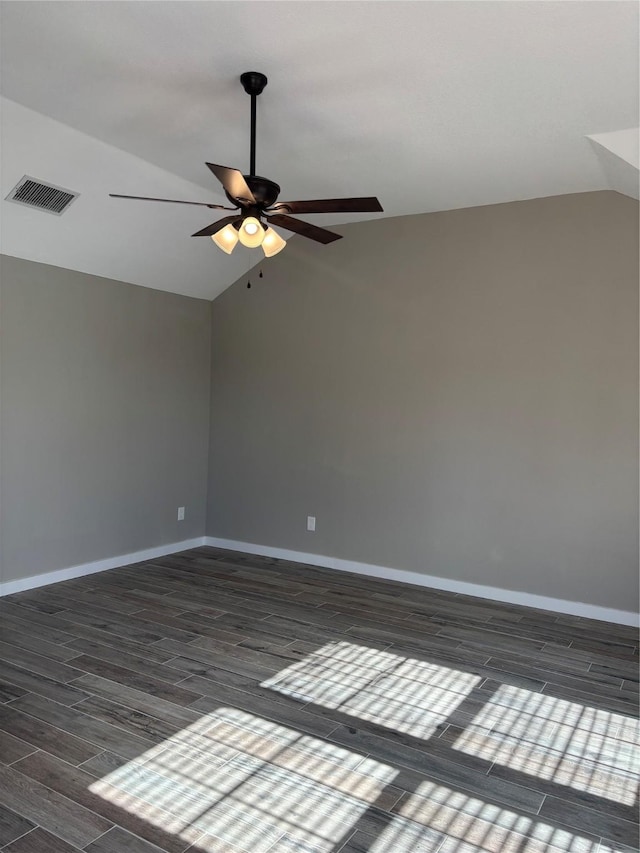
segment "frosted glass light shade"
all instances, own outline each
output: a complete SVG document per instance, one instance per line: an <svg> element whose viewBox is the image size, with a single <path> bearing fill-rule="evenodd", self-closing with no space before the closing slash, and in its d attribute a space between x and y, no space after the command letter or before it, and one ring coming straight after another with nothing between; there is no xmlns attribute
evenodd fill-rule
<svg viewBox="0 0 640 853"><path fill-rule="evenodd" d="M286 245L286 241L272 228L268 227L265 233L262 245L263 251L266 257L272 257L283 249Z"/></svg>
<svg viewBox="0 0 640 853"><path fill-rule="evenodd" d="M238 231L230 223L222 229L210 237L218 247L228 254L231 254L239 239Z"/></svg>
<svg viewBox="0 0 640 853"><path fill-rule="evenodd" d="M255 217L249 216L243 220L238 234L240 242L245 246L249 248L255 248L261 245L265 235L265 231L259 220Z"/></svg>

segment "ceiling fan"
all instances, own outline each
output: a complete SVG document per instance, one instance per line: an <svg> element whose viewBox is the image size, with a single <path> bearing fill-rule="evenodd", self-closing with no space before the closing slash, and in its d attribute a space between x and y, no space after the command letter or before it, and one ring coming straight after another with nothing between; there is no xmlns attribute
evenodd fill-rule
<svg viewBox="0 0 640 853"><path fill-rule="evenodd" d="M383 208L376 197L327 199L277 202L281 187L273 181L255 174L256 132L256 99L267 84L267 76L258 72L244 72L240 79L246 93L251 96L251 127L250 174L244 175L237 169L209 163L205 163L222 185L232 207L214 204L116 194L110 197L196 205L223 210L236 210L234 214L220 219L191 236L209 236L224 251L230 255L238 241L250 248L262 246L265 256L270 257L283 249L287 242L270 226L275 225L326 245L340 239L341 235L293 217L288 214L368 212L381 212Z"/></svg>

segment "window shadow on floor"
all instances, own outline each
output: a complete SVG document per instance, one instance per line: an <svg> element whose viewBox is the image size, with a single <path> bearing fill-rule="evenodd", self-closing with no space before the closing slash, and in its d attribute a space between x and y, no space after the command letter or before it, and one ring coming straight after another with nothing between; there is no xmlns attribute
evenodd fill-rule
<svg viewBox="0 0 640 853"><path fill-rule="evenodd" d="M409 853L515 849L519 853L597 851L602 838L632 845L635 765L632 740L638 730L630 718L531 691L430 660L425 653L410 655L341 640L328 643L259 684L274 694L274 703L261 716L253 709L220 704L213 695L194 704L206 712L197 722L90 786L91 792L192 844L194 851L214 851L223 842L252 853L339 853ZM291 725L293 709L336 724L327 739ZM572 813L545 812L545 802L575 809Z"/></svg>

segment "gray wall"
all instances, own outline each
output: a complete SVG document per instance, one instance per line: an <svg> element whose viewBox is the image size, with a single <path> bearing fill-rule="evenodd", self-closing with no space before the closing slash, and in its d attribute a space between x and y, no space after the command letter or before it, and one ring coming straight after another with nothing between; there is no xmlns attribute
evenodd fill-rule
<svg viewBox="0 0 640 853"><path fill-rule="evenodd" d="M1 260L2 328L0 358L1 557L2 580L11 580L204 535L207 480L210 334L210 303L5 256ZM186 521L177 523L177 506L186 506Z"/></svg>
<svg viewBox="0 0 640 853"><path fill-rule="evenodd" d="M638 204L612 192L599 192L350 225L339 229L346 239L325 248L296 237L282 254L263 265L265 278L239 282L213 302L211 442L207 531L209 535L363 561L450 578L628 610L635 608L638 594ZM317 515L317 533L305 532L306 514Z"/></svg>
<svg viewBox="0 0 640 853"><path fill-rule="evenodd" d="M325 248L295 237L281 255L263 264L265 276L246 291L244 278L211 304L9 257L1 258L0 415L0 577L8 581L205 534L338 557L629 610L638 596L638 205L621 195L604 192L356 224L341 228L347 239ZM305 532L306 514L317 515L317 533ZM188 508L185 522L175 520L178 505Z"/></svg>

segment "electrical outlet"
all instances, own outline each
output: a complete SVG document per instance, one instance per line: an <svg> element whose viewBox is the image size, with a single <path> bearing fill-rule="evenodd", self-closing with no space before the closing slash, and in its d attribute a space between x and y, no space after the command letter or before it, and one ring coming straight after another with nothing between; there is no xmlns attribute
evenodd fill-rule
<svg viewBox="0 0 640 853"><path fill-rule="evenodd" d="M185 516L185 507L178 507L177 514L177 520L180 521L184 520Z"/></svg>
<svg viewBox="0 0 640 853"><path fill-rule="evenodd" d="M307 531L314 532L315 532L316 528L316 517L314 516L308 516L307 519Z"/></svg>

